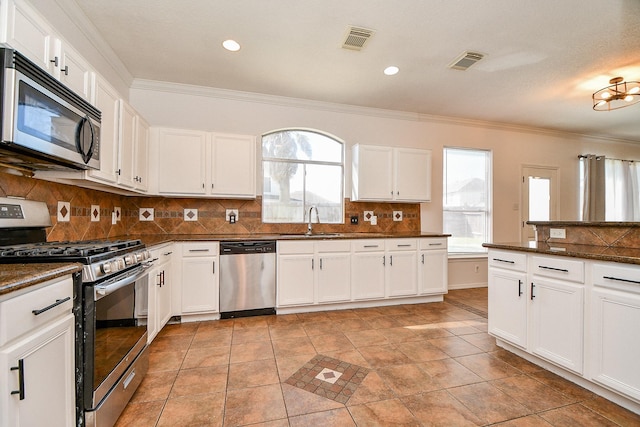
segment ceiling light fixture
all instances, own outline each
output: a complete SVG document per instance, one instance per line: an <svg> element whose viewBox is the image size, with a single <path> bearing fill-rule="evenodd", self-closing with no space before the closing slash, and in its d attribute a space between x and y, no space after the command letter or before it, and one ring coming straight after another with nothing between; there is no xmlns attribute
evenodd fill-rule
<svg viewBox="0 0 640 427"><path fill-rule="evenodd" d="M240 44L234 40L230 39L223 41L222 46L227 50L233 52L240 50Z"/></svg>
<svg viewBox="0 0 640 427"><path fill-rule="evenodd" d="M399 72L399 68L395 66L390 66L384 69L384 74L390 76L397 74Z"/></svg>
<svg viewBox="0 0 640 427"><path fill-rule="evenodd" d="M640 83L636 81L625 82L622 77L616 77L609 81L610 85L597 91L592 95L593 105L593 109L597 111L608 111L623 108L634 104L640 102Z"/></svg>

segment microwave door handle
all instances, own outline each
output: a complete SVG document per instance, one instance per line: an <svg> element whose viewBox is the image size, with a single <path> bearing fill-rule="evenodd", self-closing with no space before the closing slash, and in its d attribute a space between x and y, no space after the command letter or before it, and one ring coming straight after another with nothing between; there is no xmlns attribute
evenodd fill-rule
<svg viewBox="0 0 640 427"><path fill-rule="evenodd" d="M95 136L93 126L90 119L88 115L86 115L79 121L78 128L76 134L76 144L78 152L80 153L83 160L86 164L89 162L93 154L93 149L95 140ZM86 140L84 135L87 130L85 126L88 126L88 132L90 132L90 143L88 149L85 151L84 141Z"/></svg>

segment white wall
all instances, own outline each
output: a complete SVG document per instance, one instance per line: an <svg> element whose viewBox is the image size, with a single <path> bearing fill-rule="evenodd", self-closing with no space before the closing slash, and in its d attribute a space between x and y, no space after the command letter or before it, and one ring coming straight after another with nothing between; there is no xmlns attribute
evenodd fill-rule
<svg viewBox="0 0 640 427"><path fill-rule="evenodd" d="M257 135L276 129L292 127L312 128L330 133L344 140L348 144L346 162L350 165L350 147L357 143L432 149L433 155L433 176L432 201L421 206L422 231L442 231L442 150L444 146L468 147L492 150L493 155L494 224L493 242L512 242L520 240L520 211L521 165L553 166L559 168L560 194L560 220L578 220L578 154L595 153L619 158L640 159L640 145L563 133L531 129L522 129L494 124L422 116L415 114L370 109L194 87L134 80L130 93L130 103L154 126L161 126ZM347 195L350 188L350 169L345 167Z"/></svg>

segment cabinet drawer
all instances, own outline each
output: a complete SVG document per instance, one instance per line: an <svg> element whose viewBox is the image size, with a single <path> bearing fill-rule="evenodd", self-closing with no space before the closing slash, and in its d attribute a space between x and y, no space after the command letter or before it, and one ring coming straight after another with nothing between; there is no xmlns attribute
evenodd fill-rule
<svg viewBox="0 0 640 427"><path fill-rule="evenodd" d="M584 283L584 262L580 261L571 260L564 257L550 257L532 256L531 272L535 275L572 281L580 283Z"/></svg>
<svg viewBox="0 0 640 427"><path fill-rule="evenodd" d="M350 252L351 248L351 241L347 240L328 240L324 241L316 242L316 250L318 253L337 252Z"/></svg>
<svg viewBox="0 0 640 427"><path fill-rule="evenodd" d="M182 256L185 257L210 256L215 255L219 255L219 242L200 242L196 243L195 242L191 243L182 243Z"/></svg>
<svg viewBox="0 0 640 427"><path fill-rule="evenodd" d="M525 253L512 252L508 251L490 250L488 254L488 263L489 267L499 268L525 272L527 264L527 257Z"/></svg>
<svg viewBox="0 0 640 427"><path fill-rule="evenodd" d="M640 294L640 267L631 265L625 266L618 264L593 264L593 282L595 286L610 288L633 293Z"/></svg>
<svg viewBox="0 0 640 427"><path fill-rule="evenodd" d="M397 251L406 250L417 250L417 239L388 239L385 244L387 250Z"/></svg>
<svg viewBox="0 0 640 427"><path fill-rule="evenodd" d="M314 254L314 243L307 241L277 241L277 250L278 254Z"/></svg>
<svg viewBox="0 0 640 427"><path fill-rule="evenodd" d="M385 247L385 241L376 239L363 239L361 240L353 241L353 245L352 245L354 252L365 252L384 251Z"/></svg>
<svg viewBox="0 0 640 427"><path fill-rule="evenodd" d="M73 279L69 277L64 279L56 279L49 281L50 284L0 303L0 347L20 336L30 331L41 327L56 318L65 314L71 313L73 305ZM36 315L34 311L41 311ZM50 308L53 304L58 304Z"/></svg>
<svg viewBox="0 0 640 427"><path fill-rule="evenodd" d="M430 250L447 249L447 238L429 238L425 239L419 239L419 246L421 250Z"/></svg>

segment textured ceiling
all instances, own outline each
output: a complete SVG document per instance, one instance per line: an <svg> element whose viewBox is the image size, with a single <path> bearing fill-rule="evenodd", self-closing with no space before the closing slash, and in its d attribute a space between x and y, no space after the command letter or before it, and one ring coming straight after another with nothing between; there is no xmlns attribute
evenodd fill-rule
<svg viewBox="0 0 640 427"><path fill-rule="evenodd" d="M591 94L619 74L629 80L640 80L640 0L483 0L180 0L75 0L135 78L164 81L402 111L514 124L640 141L640 104L612 112L593 112ZM340 48L349 25L371 28L376 32L361 52ZM447 66L466 49L486 54L486 58L465 71L450 70ZM242 49L234 54L223 50L220 43L229 37L241 42ZM387 65L397 65L401 71L391 78L381 73Z"/></svg>

